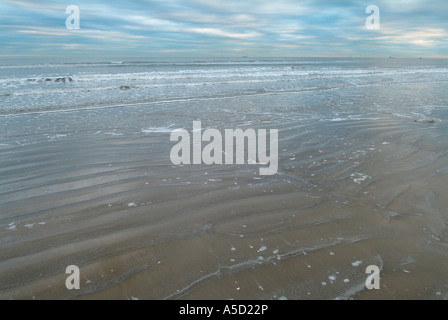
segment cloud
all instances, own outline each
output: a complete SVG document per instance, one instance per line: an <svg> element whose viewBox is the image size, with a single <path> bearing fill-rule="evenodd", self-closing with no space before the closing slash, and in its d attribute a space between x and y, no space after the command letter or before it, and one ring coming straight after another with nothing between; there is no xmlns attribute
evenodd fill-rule
<svg viewBox="0 0 448 320"><path fill-rule="evenodd" d="M98 40L113 41L128 41L134 39L146 39L146 36L134 35L118 31L108 30L96 30L86 29L72 30L57 28L35 27L30 27L20 26L15 32L19 33L36 35L45 36L68 37L89 38Z"/></svg>
<svg viewBox="0 0 448 320"><path fill-rule="evenodd" d="M448 31L444 29L440 28L435 28L425 27L423 28L414 28L408 29L392 28L382 29L379 34L375 39L375 40L384 44L403 45L409 44L418 47L436 47L439 45L448 43Z"/></svg>
<svg viewBox="0 0 448 320"><path fill-rule="evenodd" d="M245 0L131 0L122 2L101 0L77 0L81 15L81 30L65 30L65 5L57 0L30 1L26 0L1 0L0 5L0 42L9 45L0 47L0 54L9 55L16 53L26 54L32 51L54 53L58 50L68 51L88 49L90 53L97 48L102 55L105 50L122 54L129 48L131 54L190 53L201 55L225 55L229 54L260 55L264 54L279 55L331 55L388 56L392 50L395 55L412 56L426 52L431 55L448 56L447 40L448 26L446 15L448 4L447 0L434 0L430 2L419 0L377 0L372 3L354 0ZM381 30L371 31L365 29L366 8L370 4L378 5L381 13ZM42 43L55 43L51 49Z"/></svg>
<svg viewBox="0 0 448 320"><path fill-rule="evenodd" d="M213 28L190 28L186 31L195 33L200 34L211 36L226 37L230 38L243 39L247 39L259 37L261 34L257 32L243 33L237 33L227 32L219 29Z"/></svg>

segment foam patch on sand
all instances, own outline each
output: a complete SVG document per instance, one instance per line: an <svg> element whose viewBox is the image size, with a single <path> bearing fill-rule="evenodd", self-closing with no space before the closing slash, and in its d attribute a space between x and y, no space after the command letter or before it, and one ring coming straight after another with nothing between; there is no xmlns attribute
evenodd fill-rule
<svg viewBox="0 0 448 320"><path fill-rule="evenodd" d="M141 132L144 133L170 133L174 130L166 127L155 127L157 128L152 128L142 129Z"/></svg>
<svg viewBox="0 0 448 320"><path fill-rule="evenodd" d="M353 178L354 183L360 184L371 178L370 176L360 173L354 173L349 176Z"/></svg>

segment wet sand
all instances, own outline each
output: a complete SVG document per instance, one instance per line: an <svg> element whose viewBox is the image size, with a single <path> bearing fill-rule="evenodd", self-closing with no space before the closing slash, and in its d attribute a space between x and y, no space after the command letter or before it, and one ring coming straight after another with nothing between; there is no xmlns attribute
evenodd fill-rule
<svg viewBox="0 0 448 320"><path fill-rule="evenodd" d="M448 199L445 194L448 183L448 144L446 122L424 123L400 118L365 120L265 122L258 117L251 127L279 128L279 171L275 176L259 176L257 165L172 165L169 159L170 148L169 132L144 133L129 130L117 135L96 135L89 128L69 134L61 130L54 139L37 139L31 144L3 146L1 150L0 219L0 299L343 299L448 299ZM65 289L65 267L73 264L79 266L81 273L81 290ZM377 265L381 270L381 290L367 290L364 284L367 277L365 270L368 265Z"/></svg>

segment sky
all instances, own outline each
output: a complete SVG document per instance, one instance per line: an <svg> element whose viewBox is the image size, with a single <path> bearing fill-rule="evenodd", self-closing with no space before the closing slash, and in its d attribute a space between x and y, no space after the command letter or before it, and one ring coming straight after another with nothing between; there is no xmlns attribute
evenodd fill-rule
<svg viewBox="0 0 448 320"><path fill-rule="evenodd" d="M38 56L147 57L239 57L243 56L264 57L390 57L448 57L448 0L375 0L371 1L347 0L139 0L120 1L110 0L73 0L67 1L45 0L0 0L0 57ZM70 15L65 9L69 4L79 7L80 29L68 29L65 22ZM377 5L379 13L378 29L366 28L366 21L373 12L365 13L368 5ZM69 25L75 21L70 19Z"/></svg>

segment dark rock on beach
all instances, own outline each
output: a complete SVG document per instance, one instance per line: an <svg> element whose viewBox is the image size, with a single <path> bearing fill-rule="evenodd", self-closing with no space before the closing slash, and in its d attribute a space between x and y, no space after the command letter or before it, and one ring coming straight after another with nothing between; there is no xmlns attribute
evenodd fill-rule
<svg viewBox="0 0 448 320"><path fill-rule="evenodd" d="M57 82L63 82L65 83L67 81L71 82L74 80L70 77L62 77L58 78L54 81Z"/></svg>
<svg viewBox="0 0 448 320"><path fill-rule="evenodd" d="M417 123L430 124L434 124L435 122L435 120L433 119L415 119L414 122Z"/></svg>

